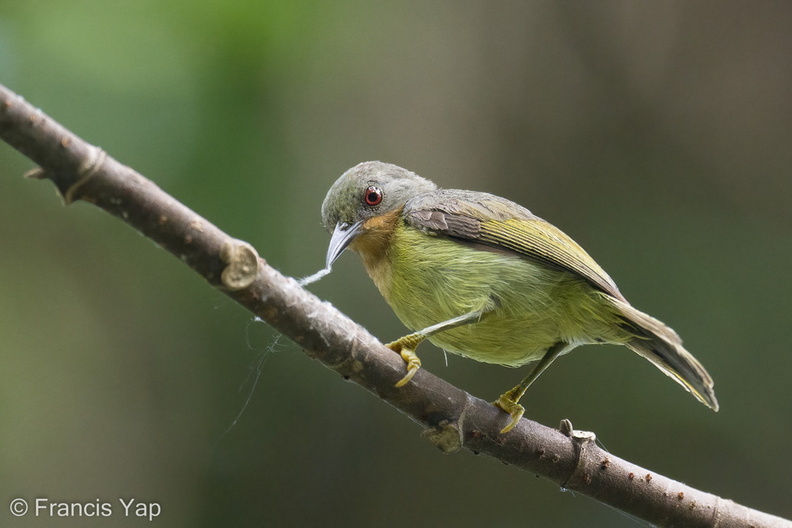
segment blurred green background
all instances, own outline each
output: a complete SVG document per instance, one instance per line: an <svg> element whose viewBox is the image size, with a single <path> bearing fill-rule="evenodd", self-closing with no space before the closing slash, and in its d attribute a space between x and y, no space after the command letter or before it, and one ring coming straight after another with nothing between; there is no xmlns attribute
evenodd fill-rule
<svg viewBox="0 0 792 528"><path fill-rule="evenodd" d="M329 186L343 171L361 161L376 159L400 164L444 186L489 191L515 200L569 233L609 271L631 303L673 326L714 377L722 412L713 414L645 361L621 347L585 347L557 362L524 398L530 417L553 427L566 417L579 429L594 430L610 452L696 487L778 515L792 516L789 443L792 433L790 297L792 260L792 3L767 1L437 2L136 1L130 2L27 0L0 2L0 80L73 131L142 173L227 232L252 243L269 262L287 275L302 277L322 267L328 236L319 224L319 208ZM0 149L0 526L130 526L117 498L160 503L156 526L636 526L636 520L531 475L466 452L446 457L419 436L419 428L368 393L343 381L203 282L186 267L118 221L82 202L64 209L49 184L20 178L33 164L4 144ZM405 333L353 255L346 255L313 290L386 341ZM443 355L426 343L424 367L480 397L493 399L526 373ZM99 519L12 518L7 506L14 497L115 504L113 517ZM258 364L261 372L245 412L227 433L249 396Z"/></svg>

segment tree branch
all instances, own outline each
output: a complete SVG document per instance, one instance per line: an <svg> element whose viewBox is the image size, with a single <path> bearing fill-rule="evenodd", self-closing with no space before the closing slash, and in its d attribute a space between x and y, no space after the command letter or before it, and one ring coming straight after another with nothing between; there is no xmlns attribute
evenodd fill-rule
<svg viewBox="0 0 792 528"><path fill-rule="evenodd" d="M792 522L736 504L644 469L598 448L591 434L574 431L566 420L558 431L523 418L516 428L503 436L498 432L510 418L498 408L455 387L422 368L403 389L393 386L404 375L404 361L360 326L268 265L248 243L232 238L160 189L151 181L87 143L0 84L0 137L40 166L27 176L53 180L66 205L78 199L89 202L116 216L176 256L214 286L298 344L311 357L385 401L425 428L424 435L446 454L464 448L487 455L549 479L561 487L578 492L654 524L664 526L708 527L716 526L792 527Z"/></svg>

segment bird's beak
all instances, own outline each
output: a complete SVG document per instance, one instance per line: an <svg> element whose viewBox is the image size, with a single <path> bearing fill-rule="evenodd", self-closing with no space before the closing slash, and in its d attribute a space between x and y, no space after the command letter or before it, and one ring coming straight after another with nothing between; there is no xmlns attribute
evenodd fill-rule
<svg viewBox="0 0 792 528"><path fill-rule="evenodd" d="M335 261L356 237L361 233L363 221L359 221L351 224L340 222L336 225L330 241L326 257L326 265L329 269Z"/></svg>

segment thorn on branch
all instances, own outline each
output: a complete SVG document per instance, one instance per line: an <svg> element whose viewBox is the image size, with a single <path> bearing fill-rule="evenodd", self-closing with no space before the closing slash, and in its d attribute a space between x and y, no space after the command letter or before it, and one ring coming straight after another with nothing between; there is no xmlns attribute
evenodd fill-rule
<svg viewBox="0 0 792 528"><path fill-rule="evenodd" d="M28 179L45 179L48 177L46 171L40 167L36 167L27 172L23 176L23 178Z"/></svg>

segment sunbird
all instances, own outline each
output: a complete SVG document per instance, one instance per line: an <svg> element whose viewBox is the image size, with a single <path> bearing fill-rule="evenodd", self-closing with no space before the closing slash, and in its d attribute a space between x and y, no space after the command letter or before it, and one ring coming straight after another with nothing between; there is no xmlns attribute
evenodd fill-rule
<svg viewBox="0 0 792 528"><path fill-rule="evenodd" d="M327 271L347 247L359 254L368 274L402 323L414 332L386 345L400 354L406 363L406 374L396 385L406 385L422 365L415 348L426 338L446 351L482 362L517 367L536 361L528 376L493 402L510 415L510 420L500 433L510 432L526 411L519 401L527 389L556 358L583 344L622 344L648 360L714 411L719 410L712 379L700 362L684 348L678 334L658 320L634 308L620 292L613 280L579 245L559 229L510 200L484 192L439 188L431 181L395 165L371 160L350 168L330 188L321 208L323 225L332 234L326 257Z"/></svg>

